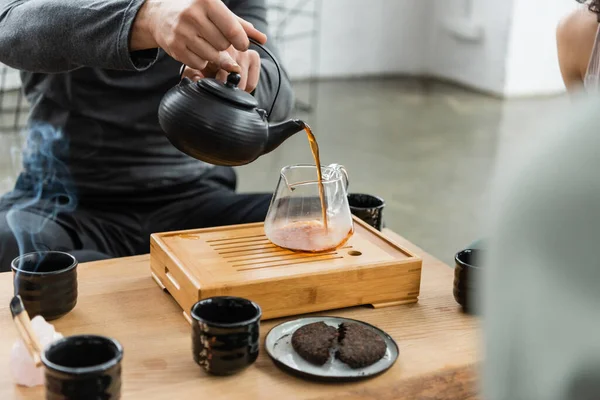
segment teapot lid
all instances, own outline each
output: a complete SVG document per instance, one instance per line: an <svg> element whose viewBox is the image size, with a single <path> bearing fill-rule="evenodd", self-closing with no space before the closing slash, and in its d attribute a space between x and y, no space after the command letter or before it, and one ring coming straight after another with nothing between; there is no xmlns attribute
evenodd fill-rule
<svg viewBox="0 0 600 400"><path fill-rule="evenodd" d="M258 103L254 96L242 90L237 87L241 79L240 75L236 73L230 73L227 78L227 82L224 83L212 78L208 78L200 79L197 83L198 87L208 92L225 100L243 107L250 108L258 108Z"/></svg>

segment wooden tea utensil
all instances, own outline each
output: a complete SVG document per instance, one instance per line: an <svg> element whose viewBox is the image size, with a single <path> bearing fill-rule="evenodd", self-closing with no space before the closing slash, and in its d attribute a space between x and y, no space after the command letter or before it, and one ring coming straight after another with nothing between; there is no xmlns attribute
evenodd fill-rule
<svg viewBox="0 0 600 400"><path fill-rule="evenodd" d="M20 336L33 359L35 366L39 368L42 364L41 357L42 347L35 333L31 324L31 320L25 308L20 295L15 295L10 302L10 308L13 320Z"/></svg>

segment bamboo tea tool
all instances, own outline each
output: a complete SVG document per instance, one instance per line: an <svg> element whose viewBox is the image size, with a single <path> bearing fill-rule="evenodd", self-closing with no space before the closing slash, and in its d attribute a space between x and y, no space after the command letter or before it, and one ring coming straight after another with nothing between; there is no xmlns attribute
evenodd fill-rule
<svg viewBox="0 0 600 400"><path fill-rule="evenodd" d="M168 291L182 308L189 322L191 306L201 299L216 296L240 296L257 302L263 310L263 320L306 313L370 304L375 308L417 302L420 289L422 259L388 239L381 233L354 217L355 232L344 247L325 253L311 253L295 252L275 246L265 236L263 223L249 224L153 234L151 238L151 273L157 284L164 290Z"/></svg>
<svg viewBox="0 0 600 400"><path fill-rule="evenodd" d="M18 332L33 360L35 367L40 367L42 364L41 357L42 347L31 324L31 320L23 304L21 297L18 295L13 297L10 303L10 308L13 320Z"/></svg>

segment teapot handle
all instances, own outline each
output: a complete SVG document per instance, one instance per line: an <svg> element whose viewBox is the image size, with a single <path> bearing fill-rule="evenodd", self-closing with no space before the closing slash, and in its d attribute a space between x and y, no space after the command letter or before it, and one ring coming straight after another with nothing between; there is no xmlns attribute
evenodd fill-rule
<svg viewBox="0 0 600 400"><path fill-rule="evenodd" d="M249 37L249 41L254 44L260 48L269 56L276 66L278 78L278 83L274 98L269 111L265 118L269 121L269 118L273 110L280 91L282 81L281 74L281 66L271 52L255 40ZM182 64L179 74L179 80L181 81L187 64Z"/></svg>
<svg viewBox="0 0 600 400"><path fill-rule="evenodd" d="M249 41L257 46L263 50L271 59L274 63L276 67L278 79L278 83L274 98L269 111L265 118L269 121L269 118L273 110L280 91L282 81L281 72L281 67L279 63L272 53L259 43L255 40L249 37Z"/></svg>

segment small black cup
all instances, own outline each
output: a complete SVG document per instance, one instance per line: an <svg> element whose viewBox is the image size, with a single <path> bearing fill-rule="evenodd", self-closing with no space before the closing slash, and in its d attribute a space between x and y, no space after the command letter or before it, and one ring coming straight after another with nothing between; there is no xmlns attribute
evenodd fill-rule
<svg viewBox="0 0 600 400"><path fill-rule="evenodd" d="M14 281L14 294L21 296L26 310L31 318L38 315L42 316L47 320L52 320L62 317L73 309L77 302L78 293L77 276L77 260L70 254L57 251L30 252L13 260L11 264Z"/></svg>
<svg viewBox="0 0 600 400"><path fill-rule="evenodd" d="M348 200L351 212L351 213L377 230L381 231L383 227L383 210L385 206L385 202L382 198L375 196L366 194L354 193L348 194Z"/></svg>
<svg viewBox="0 0 600 400"><path fill-rule="evenodd" d="M50 344L42 354L42 361L45 367L46 400L70 400L93 399L116 400L121 398L121 364L123 357L123 348L116 340L102 336L90 335L79 335L64 338Z"/></svg>
<svg viewBox="0 0 600 400"><path fill-rule="evenodd" d="M261 308L255 303L244 298L222 296L204 299L196 303L191 309L192 323L192 335L193 355L195 362L207 372L216 375L232 375L244 369L256 361L259 353L259 326L262 313Z"/></svg>
<svg viewBox="0 0 600 400"><path fill-rule="evenodd" d="M478 287L480 278L482 250L476 249L466 249L459 252L455 255L455 262L454 281L453 294L457 303L461 305L464 312L470 314L477 314Z"/></svg>

